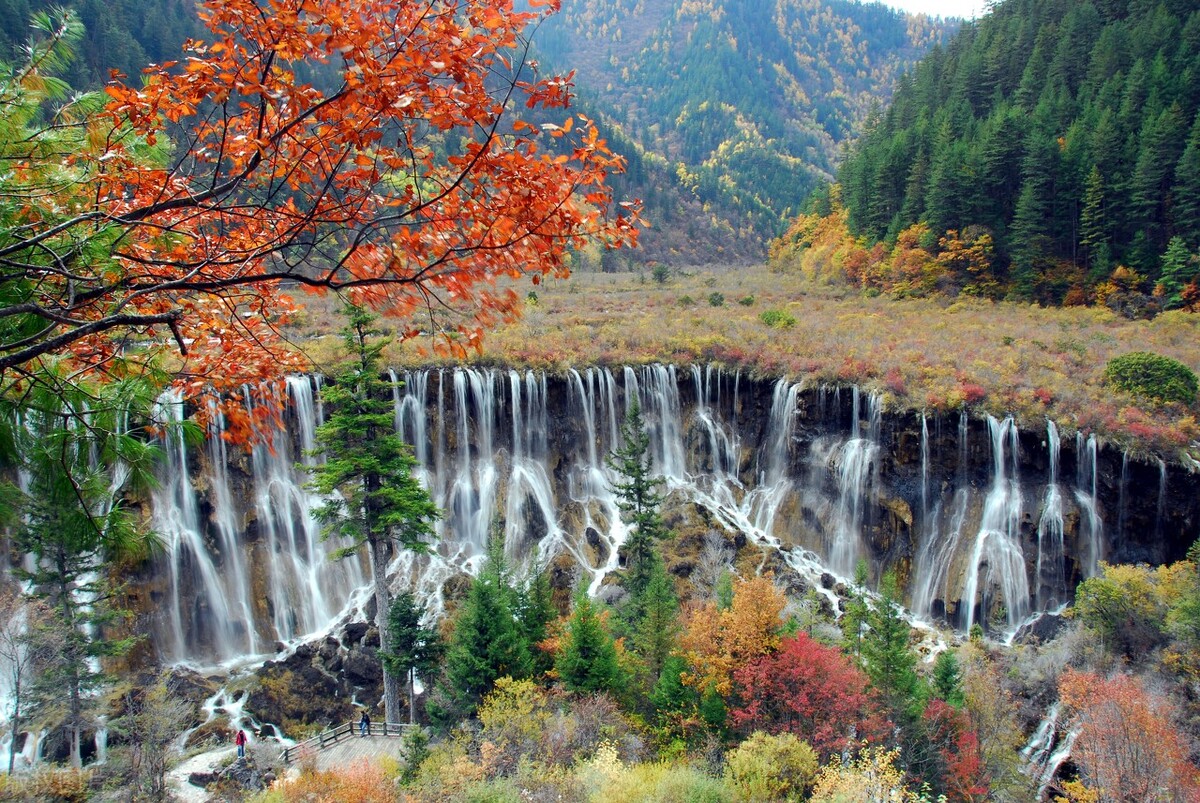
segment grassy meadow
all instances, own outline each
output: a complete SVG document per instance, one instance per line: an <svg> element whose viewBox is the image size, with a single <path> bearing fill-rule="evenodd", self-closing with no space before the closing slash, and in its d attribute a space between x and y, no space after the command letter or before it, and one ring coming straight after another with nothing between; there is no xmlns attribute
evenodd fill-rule
<svg viewBox="0 0 1200 803"><path fill-rule="evenodd" d="M1152 320L1129 320L1100 307L1049 308L969 298L898 299L861 294L844 286L825 285L760 266L614 274L580 272L518 291L526 298L523 318L489 333L474 363L526 367L554 372L589 365L716 363L765 377L783 376L808 382L856 384L883 392L888 410L947 411L967 405L973 412L1015 416L1023 426L1036 426L1049 416L1068 434L1080 429L1133 450L1187 463L1200 458L1197 406L1161 405L1119 393L1102 382L1107 360L1130 351L1154 351L1200 370L1200 315L1169 311ZM318 335L332 327L331 302L320 299L296 325L299 341L320 369L335 354L335 340ZM444 362L430 353L430 341L419 338L393 348L388 358L396 367Z"/></svg>

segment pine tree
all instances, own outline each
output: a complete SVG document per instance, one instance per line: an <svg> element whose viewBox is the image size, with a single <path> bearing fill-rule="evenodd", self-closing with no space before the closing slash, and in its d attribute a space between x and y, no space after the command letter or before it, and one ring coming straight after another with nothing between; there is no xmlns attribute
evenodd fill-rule
<svg viewBox="0 0 1200 803"><path fill-rule="evenodd" d="M1174 171L1174 182L1171 189L1170 200L1170 212L1174 233L1183 238L1186 243L1194 247L1200 247L1200 113L1198 113L1190 131L1186 146Z"/></svg>
<svg viewBox="0 0 1200 803"><path fill-rule="evenodd" d="M873 686L881 695L889 709L903 720L915 721L924 705L924 694L921 681L916 671L917 657L909 643L911 628L899 603L895 575L890 571L881 578L879 599L867 618L868 628L862 643L864 666Z"/></svg>
<svg viewBox="0 0 1200 803"><path fill-rule="evenodd" d="M558 611L554 605L552 591L548 574L544 568L535 568L516 590L516 617L521 634L527 644L531 657L531 670L534 676L543 675L553 667L553 656L548 652L537 647L547 638L549 625L558 617Z"/></svg>
<svg viewBox="0 0 1200 803"><path fill-rule="evenodd" d="M1109 239L1105 214L1105 196L1103 176L1094 164L1086 180L1082 204L1079 242L1093 279L1098 279L1108 274L1107 253L1107 244Z"/></svg>
<svg viewBox="0 0 1200 803"><path fill-rule="evenodd" d="M638 615L633 623L632 644L635 652L643 661L648 671L651 684L656 684L666 661L675 645L679 627L677 619L678 605L670 577L663 566L662 560L654 560L650 579L640 599L635 601Z"/></svg>
<svg viewBox="0 0 1200 803"><path fill-rule="evenodd" d="M438 688L449 704L435 712L438 719L449 723L471 714L500 677L520 679L531 675L532 663L529 647L516 616L516 593L509 584L501 540L494 537L489 547L489 556L480 573L472 582L470 589L455 618L454 628L446 653L443 676Z"/></svg>
<svg viewBox="0 0 1200 803"><path fill-rule="evenodd" d="M1177 308L1183 305L1182 294L1183 288L1200 273L1200 256L1195 256L1190 253L1186 244L1181 237L1176 236L1171 239L1166 250L1161 259L1161 275L1160 286L1163 292L1165 308Z"/></svg>
<svg viewBox="0 0 1200 803"><path fill-rule="evenodd" d="M638 401L633 398L621 428L621 446L612 452L607 461L609 467L619 478L611 486L618 506L631 529L623 546L627 569L626 589L632 597L639 595L649 583L656 540L671 536L659 512L665 497L659 492L663 484L662 478L653 475L649 450L649 436L645 428Z"/></svg>
<svg viewBox="0 0 1200 803"><path fill-rule="evenodd" d="M595 605L584 590L576 598L575 609L567 624L562 650L556 663L556 669L563 684L569 691L583 693L614 692L621 688L625 678L618 661L615 644L611 635L607 630Z"/></svg>
<svg viewBox="0 0 1200 803"><path fill-rule="evenodd" d="M309 487L327 501L314 510L325 537L340 537L350 542L333 553L341 559L355 554L364 544L368 546L382 655L396 652L390 637L388 619L391 603L386 571L392 546L419 552L428 551L434 523L440 514L429 495L411 472L417 461L395 431L391 383L382 379L380 365L381 353L386 341L378 337L382 332L374 327L376 316L350 303L343 309L348 323L341 333L351 363L320 394L331 414L316 430L317 449L326 459L308 468L312 475ZM386 722L399 722L400 713L398 680L391 672L383 672Z"/></svg>
<svg viewBox="0 0 1200 803"><path fill-rule="evenodd" d="M1039 266L1051 245L1050 233L1054 223L1051 199L1053 191L1053 177L1056 169L1057 151L1053 139L1044 128L1035 128L1030 134L1026 154L1022 162L1022 183L1014 214L1010 239L1012 244L1013 262L1011 277L1016 295L1027 299L1033 295L1039 276Z"/></svg>
<svg viewBox="0 0 1200 803"><path fill-rule="evenodd" d="M431 676L445 651L437 628L424 626L420 623L426 613L424 606L419 603L412 591L403 591L393 599L388 614L389 647L380 652L386 671L396 677L404 677L408 685L409 713L409 724L415 724L415 675Z"/></svg>
<svg viewBox="0 0 1200 803"><path fill-rule="evenodd" d="M934 664L932 682L932 692L936 697L957 708L962 708L965 703L960 666L956 655L953 651L947 650L939 654Z"/></svg>
<svg viewBox="0 0 1200 803"><path fill-rule="evenodd" d="M868 575L868 569L865 560L860 559L856 564L852 590L844 604L844 611L840 622L843 635L843 644L846 650L858 660L862 654L863 633L866 626L869 608L866 602L864 591Z"/></svg>
<svg viewBox="0 0 1200 803"><path fill-rule="evenodd" d="M1149 252L1157 256L1166 246L1166 218L1164 208L1171 185L1173 170L1184 149L1183 126L1179 106L1175 105L1152 118L1147 117L1139 138L1140 148L1130 185L1130 204L1131 222L1146 236ZM1139 264L1143 272L1153 271L1154 264Z"/></svg>

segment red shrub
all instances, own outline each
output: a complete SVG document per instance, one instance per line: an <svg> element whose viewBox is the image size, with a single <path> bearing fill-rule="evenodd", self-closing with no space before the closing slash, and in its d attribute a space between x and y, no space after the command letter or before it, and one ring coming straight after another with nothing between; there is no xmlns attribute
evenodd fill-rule
<svg viewBox="0 0 1200 803"><path fill-rule="evenodd" d="M990 780L980 748L977 734L971 727L970 717L965 712L951 706L942 700L934 699L927 706L923 715L926 724L931 745L937 752L940 759L943 784L947 800L953 803L974 803L988 798Z"/></svg>
<svg viewBox="0 0 1200 803"><path fill-rule="evenodd" d="M762 730L771 733L789 732L806 741L816 750L823 761L843 750L849 740L883 741L891 728L867 693L868 679L838 649L821 645L802 632L783 641L775 653L759 658L734 673L734 685L737 704L731 711L732 723L747 732Z"/></svg>

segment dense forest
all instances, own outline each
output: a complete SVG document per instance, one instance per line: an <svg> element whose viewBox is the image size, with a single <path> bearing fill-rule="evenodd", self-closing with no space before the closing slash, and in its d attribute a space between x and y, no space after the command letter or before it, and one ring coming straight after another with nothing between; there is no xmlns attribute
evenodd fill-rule
<svg viewBox="0 0 1200 803"><path fill-rule="evenodd" d="M955 26L955 22L908 16L879 4L866 5L838 0L789 0L774 5L769 14L747 0L605 0L601 2L569 1L532 36L538 57L553 69L575 68L580 110L602 118L606 135L629 161L629 172L614 182L619 194L644 198L652 225L634 258L680 264L761 258L764 241L776 235L813 189L832 177L841 146L872 109L885 101L897 77Z"/></svg>
<svg viewBox="0 0 1200 803"><path fill-rule="evenodd" d="M1200 79L1200 9L1181 0L1118 2L1008 0L979 21L963 26L958 35L901 78L890 108L872 121L838 174L851 235L892 246L908 238L933 254L975 246L987 253L989 268L960 258L959 265L974 264L974 273L938 278L946 284L1051 303L1088 301L1096 289L1149 292L1158 282L1165 306L1181 305L1180 290L1197 271L1192 255L1200 244L1200 101L1194 89Z"/></svg>
<svg viewBox="0 0 1200 803"><path fill-rule="evenodd" d="M180 58L182 42L189 37L198 36L202 29L196 13L196 0L66 0L57 4L41 0L0 0L0 61L11 63L30 35L29 22L32 13L54 7L75 8L86 32L64 77L72 86L81 89L95 87L107 82L111 69L128 76L137 76L147 65Z"/></svg>

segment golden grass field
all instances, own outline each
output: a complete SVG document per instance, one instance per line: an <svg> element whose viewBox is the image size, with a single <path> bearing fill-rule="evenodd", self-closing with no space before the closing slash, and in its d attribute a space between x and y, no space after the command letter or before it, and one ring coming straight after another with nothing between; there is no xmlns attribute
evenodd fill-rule
<svg viewBox="0 0 1200 803"><path fill-rule="evenodd" d="M821 383L851 383L883 392L888 410L951 410L967 404L973 411L1015 416L1024 425L1036 425L1049 416L1067 433L1084 429L1137 451L1185 461L1200 458L1197 406L1156 405L1117 393L1103 384L1103 370L1109 358L1131 351L1154 350L1200 371L1200 315L1170 311L1150 321L1129 321L1104 308L1049 308L973 299L896 299L863 295L843 286L825 286L763 267L695 270L673 272L663 284L644 273L579 273L519 291L528 294L523 318L489 333L474 363L523 367L554 372L591 365L716 363L755 375ZM311 308L297 328L319 371L336 351L330 337L312 338L332 324L326 309ZM429 355L429 343L416 340L390 349L388 359L396 367L446 363Z"/></svg>

